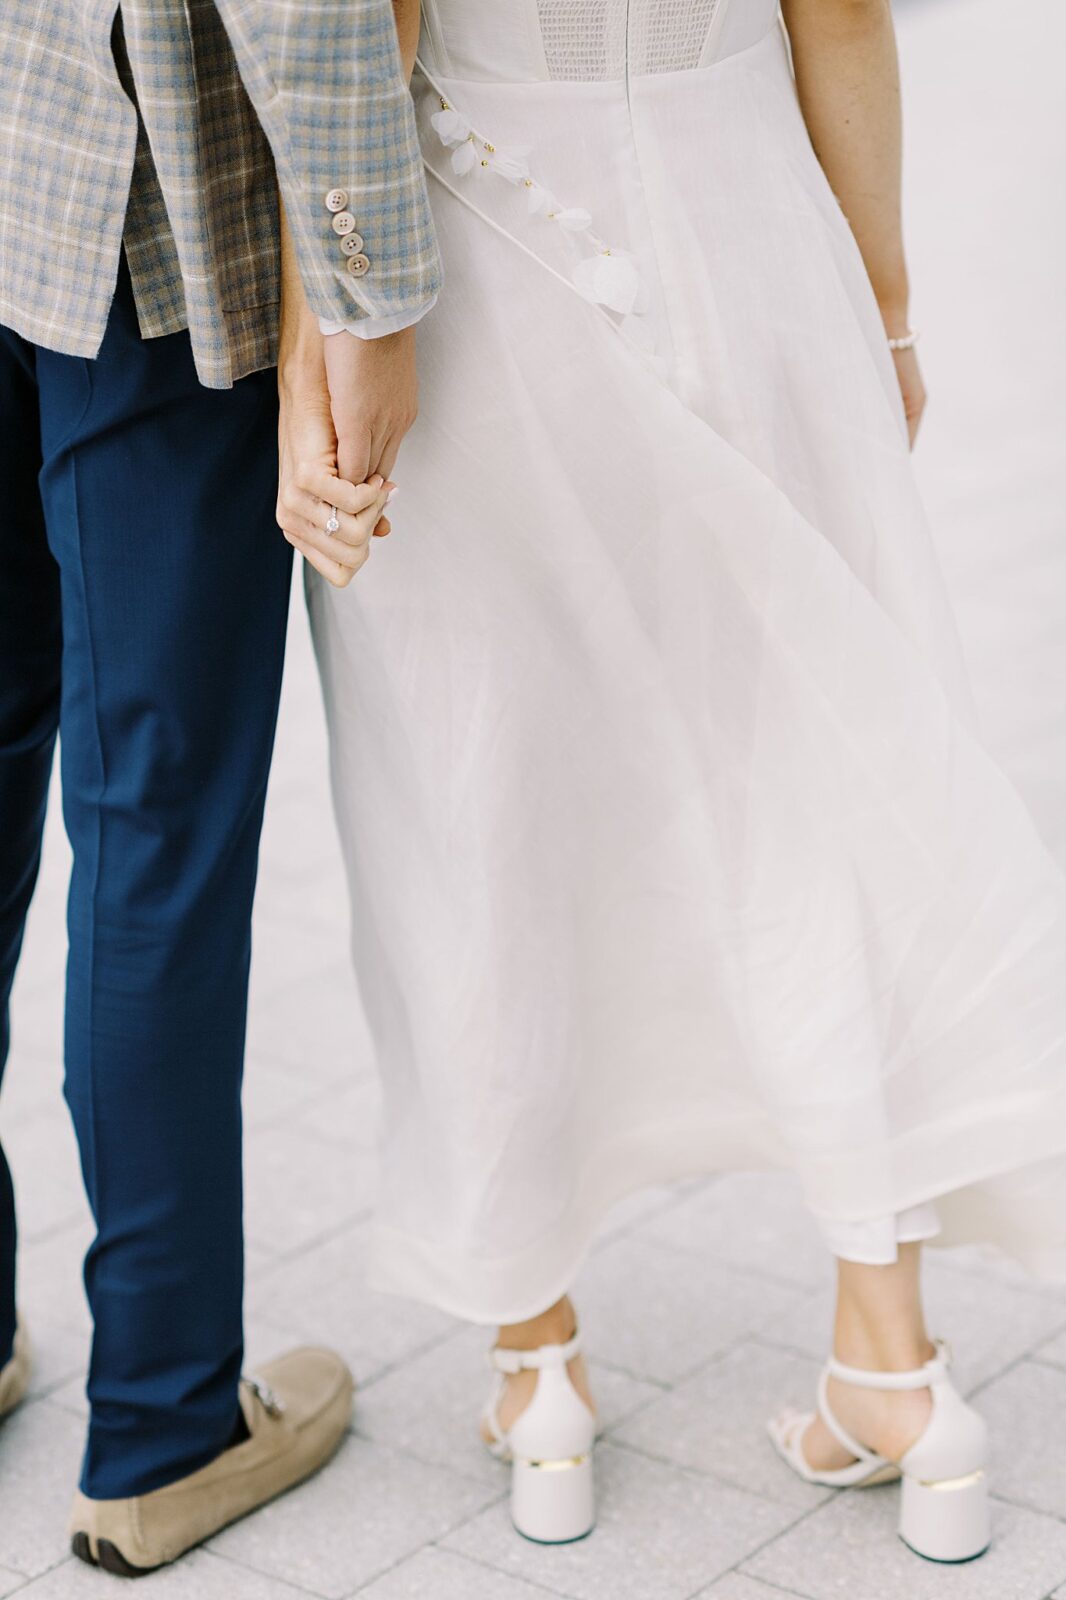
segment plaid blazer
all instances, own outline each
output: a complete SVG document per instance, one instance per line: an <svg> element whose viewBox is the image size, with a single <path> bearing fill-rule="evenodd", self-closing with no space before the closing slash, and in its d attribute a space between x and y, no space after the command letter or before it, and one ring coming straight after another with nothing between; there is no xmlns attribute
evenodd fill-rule
<svg viewBox="0 0 1066 1600"><path fill-rule="evenodd" d="M409 94L403 81L391 0L121 0L116 17L114 0L0 0L0 321L34 343L71 355L94 356L100 348L125 243L142 331L149 338L188 327L200 378L217 389L276 361L279 288L278 187L282 193L309 302L316 314L340 322L419 311L439 287L439 263Z"/></svg>

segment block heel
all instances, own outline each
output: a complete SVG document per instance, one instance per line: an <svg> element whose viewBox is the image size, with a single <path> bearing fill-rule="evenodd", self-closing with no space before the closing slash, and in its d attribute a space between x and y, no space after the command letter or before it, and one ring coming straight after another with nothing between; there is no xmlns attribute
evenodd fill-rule
<svg viewBox="0 0 1066 1600"><path fill-rule="evenodd" d="M548 1544L573 1542L585 1538L594 1527L595 1511L592 1452L583 1456L559 1461L531 1461L515 1458L512 1463L511 1515L516 1530L530 1541Z"/></svg>
<svg viewBox="0 0 1066 1600"><path fill-rule="evenodd" d="M987 1433L985 1422L957 1391L949 1375L951 1353L944 1341L936 1341L936 1355L921 1368L906 1372L878 1372L848 1367L831 1356L819 1380L817 1413L786 1412L768 1424L771 1438L782 1459L805 1481L839 1488L868 1486L901 1478L899 1536L911 1550L929 1560L950 1563L970 1561L984 1553L991 1541L989 1488L986 1475ZM884 1390L930 1390L933 1411L924 1432L897 1462L877 1454L847 1432L832 1412L826 1385L830 1377L861 1387ZM848 1467L820 1472L806 1461L802 1440L816 1414L854 1460Z"/></svg>
<svg viewBox="0 0 1066 1600"><path fill-rule="evenodd" d="M930 1561L956 1563L971 1561L987 1550L991 1538L988 1482L983 1468L961 1477L926 1483L906 1474L902 1478L899 1535L912 1551Z"/></svg>
<svg viewBox="0 0 1066 1600"><path fill-rule="evenodd" d="M529 1351L495 1348L489 1355L498 1377L485 1414L489 1450L511 1466L511 1518L517 1531L531 1541L547 1544L570 1543L584 1538L591 1532L595 1521L594 1464L595 1417L570 1380L568 1365L581 1351L580 1337L576 1336L566 1344L545 1346ZM506 1389L506 1378L525 1370L536 1370L538 1377L532 1400L507 1432L499 1423L499 1407Z"/></svg>

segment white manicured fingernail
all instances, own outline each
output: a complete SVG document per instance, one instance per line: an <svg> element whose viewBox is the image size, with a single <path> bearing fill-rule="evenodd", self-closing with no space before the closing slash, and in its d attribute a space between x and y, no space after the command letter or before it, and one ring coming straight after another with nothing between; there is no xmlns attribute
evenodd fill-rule
<svg viewBox="0 0 1066 1600"><path fill-rule="evenodd" d="M399 493L399 487L395 485L386 497L385 504L387 505L391 503Z"/></svg>

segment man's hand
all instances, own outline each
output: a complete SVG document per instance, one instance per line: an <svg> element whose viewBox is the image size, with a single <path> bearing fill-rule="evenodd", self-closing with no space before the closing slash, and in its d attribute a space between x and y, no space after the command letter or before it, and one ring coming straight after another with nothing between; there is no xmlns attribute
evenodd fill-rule
<svg viewBox="0 0 1066 1600"><path fill-rule="evenodd" d="M332 415L337 438L337 468L341 477L357 485L377 474L390 478L403 439L417 415L417 381L415 357L415 328L377 338L365 340L343 332L325 337L325 364Z"/></svg>
<svg viewBox="0 0 1066 1600"><path fill-rule="evenodd" d="M279 360L279 395L280 399L278 523L288 539L304 558L336 587L345 588L368 557L372 534L387 535L391 526L382 512L394 485L364 471L354 478L341 476L338 466L338 439L331 408L323 340L317 320L308 308L297 268L290 231L282 207L282 303ZM331 532L326 529L335 509L338 527ZM346 333L340 337L354 346L358 341Z"/></svg>

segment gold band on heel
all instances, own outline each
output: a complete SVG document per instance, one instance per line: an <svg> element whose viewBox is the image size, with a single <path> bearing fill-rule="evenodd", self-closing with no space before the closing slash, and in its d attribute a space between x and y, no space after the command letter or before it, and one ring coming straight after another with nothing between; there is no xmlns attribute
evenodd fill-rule
<svg viewBox="0 0 1066 1600"><path fill-rule="evenodd" d="M936 1491L955 1491L971 1487L985 1479L986 1471L982 1468L958 1478L938 1480L918 1480L921 1488Z"/></svg>

